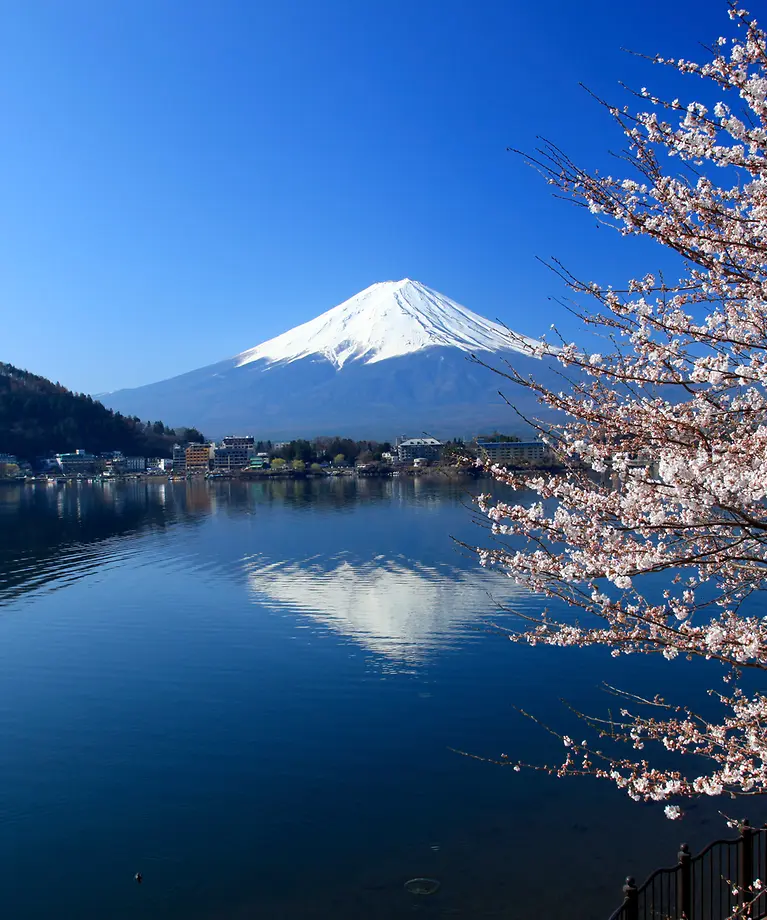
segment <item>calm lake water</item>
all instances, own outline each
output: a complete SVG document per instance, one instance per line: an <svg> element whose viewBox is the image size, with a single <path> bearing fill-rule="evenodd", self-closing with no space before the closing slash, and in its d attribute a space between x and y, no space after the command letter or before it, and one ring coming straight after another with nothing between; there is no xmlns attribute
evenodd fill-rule
<svg viewBox="0 0 767 920"><path fill-rule="evenodd" d="M521 705L570 734L583 732L559 699L602 715L611 703L599 686L603 679L633 690L674 691L682 671L651 659L613 659L601 652L535 649L513 645L496 626L512 622L497 604L538 611L543 604L498 574L485 572L450 537L476 542L484 537L472 519L467 486L425 480L349 480L255 483L149 483L0 487L0 914L14 920L84 919L201 920L439 917L605 919L619 902L622 878L673 862L681 838L699 846L724 830L714 812L699 808L680 826L664 819L660 808L635 804L606 784L515 772L454 753L558 760L562 745L515 711ZM438 894L420 898L405 891L404 882L419 875L441 880Z"/></svg>

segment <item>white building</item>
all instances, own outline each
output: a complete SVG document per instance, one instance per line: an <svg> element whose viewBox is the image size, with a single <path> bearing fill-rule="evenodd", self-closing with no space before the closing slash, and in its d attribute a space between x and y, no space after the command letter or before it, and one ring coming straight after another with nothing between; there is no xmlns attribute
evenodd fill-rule
<svg viewBox="0 0 767 920"><path fill-rule="evenodd" d="M537 462L544 462L552 459L553 455L549 447L542 440L524 441L489 441L477 440L477 446L480 457L493 462L526 465Z"/></svg>
<svg viewBox="0 0 767 920"><path fill-rule="evenodd" d="M404 440L398 443L397 448L399 459L402 462L410 463L417 459L432 461L441 459L444 444L433 437L423 437L421 438L412 438Z"/></svg>

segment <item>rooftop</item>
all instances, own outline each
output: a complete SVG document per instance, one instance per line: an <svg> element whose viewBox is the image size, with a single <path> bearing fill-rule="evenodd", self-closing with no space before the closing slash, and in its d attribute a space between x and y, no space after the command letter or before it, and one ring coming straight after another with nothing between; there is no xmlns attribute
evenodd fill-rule
<svg viewBox="0 0 767 920"><path fill-rule="evenodd" d="M498 447L521 447L546 446L544 441L538 439L530 441L493 441L477 440L477 445L481 447L493 446Z"/></svg>

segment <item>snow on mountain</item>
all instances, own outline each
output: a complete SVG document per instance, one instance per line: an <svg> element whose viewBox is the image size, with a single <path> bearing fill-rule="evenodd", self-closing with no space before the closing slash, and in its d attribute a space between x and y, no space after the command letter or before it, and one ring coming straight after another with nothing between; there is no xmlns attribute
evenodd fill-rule
<svg viewBox="0 0 767 920"><path fill-rule="evenodd" d="M376 283L316 318L234 357L237 367L261 360L271 363L289 362L320 354L340 370L349 360L369 364L405 355L434 346L457 348L464 352L483 351L522 351L537 344L534 340L514 334L499 324L488 320L419 282L405 279Z"/></svg>
<svg viewBox="0 0 767 920"><path fill-rule="evenodd" d="M518 372L552 384L553 361L535 356L536 340L516 334L418 282L407 279L378 283L310 321L231 358L156 383L104 395L101 400L111 408L145 419L160 419L173 426L194 425L213 438L238 430L281 439L331 433L385 439L406 431L448 436L517 425L522 434L524 427L498 394L499 387L515 389L515 405L527 415L539 414L534 394L512 385L469 360L470 353L484 354L491 365L510 361Z"/></svg>

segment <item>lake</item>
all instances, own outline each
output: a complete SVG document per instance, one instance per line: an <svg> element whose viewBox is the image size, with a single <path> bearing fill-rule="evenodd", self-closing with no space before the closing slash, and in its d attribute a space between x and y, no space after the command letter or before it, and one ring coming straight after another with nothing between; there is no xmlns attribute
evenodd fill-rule
<svg viewBox="0 0 767 920"><path fill-rule="evenodd" d="M633 690L673 691L683 673L678 665L647 658L612 659L603 652L531 648L511 644L502 629L515 621L503 605L535 612L544 604L497 573L486 572L454 539L481 543L485 536L472 517L470 495L482 484L423 479L351 479L244 483L166 482L0 486L0 911L13 920L59 917L194 920L440 917L606 919L619 902L622 879L673 862L682 838L697 847L725 830L714 808L695 807L682 825L667 821L660 806L638 805L605 783L513 771L455 753L559 763L563 745L516 711L521 706L564 732L584 733L561 699L602 716L611 704L600 686L603 679ZM410 895L403 884L414 876L438 879L442 885L432 897Z"/></svg>

